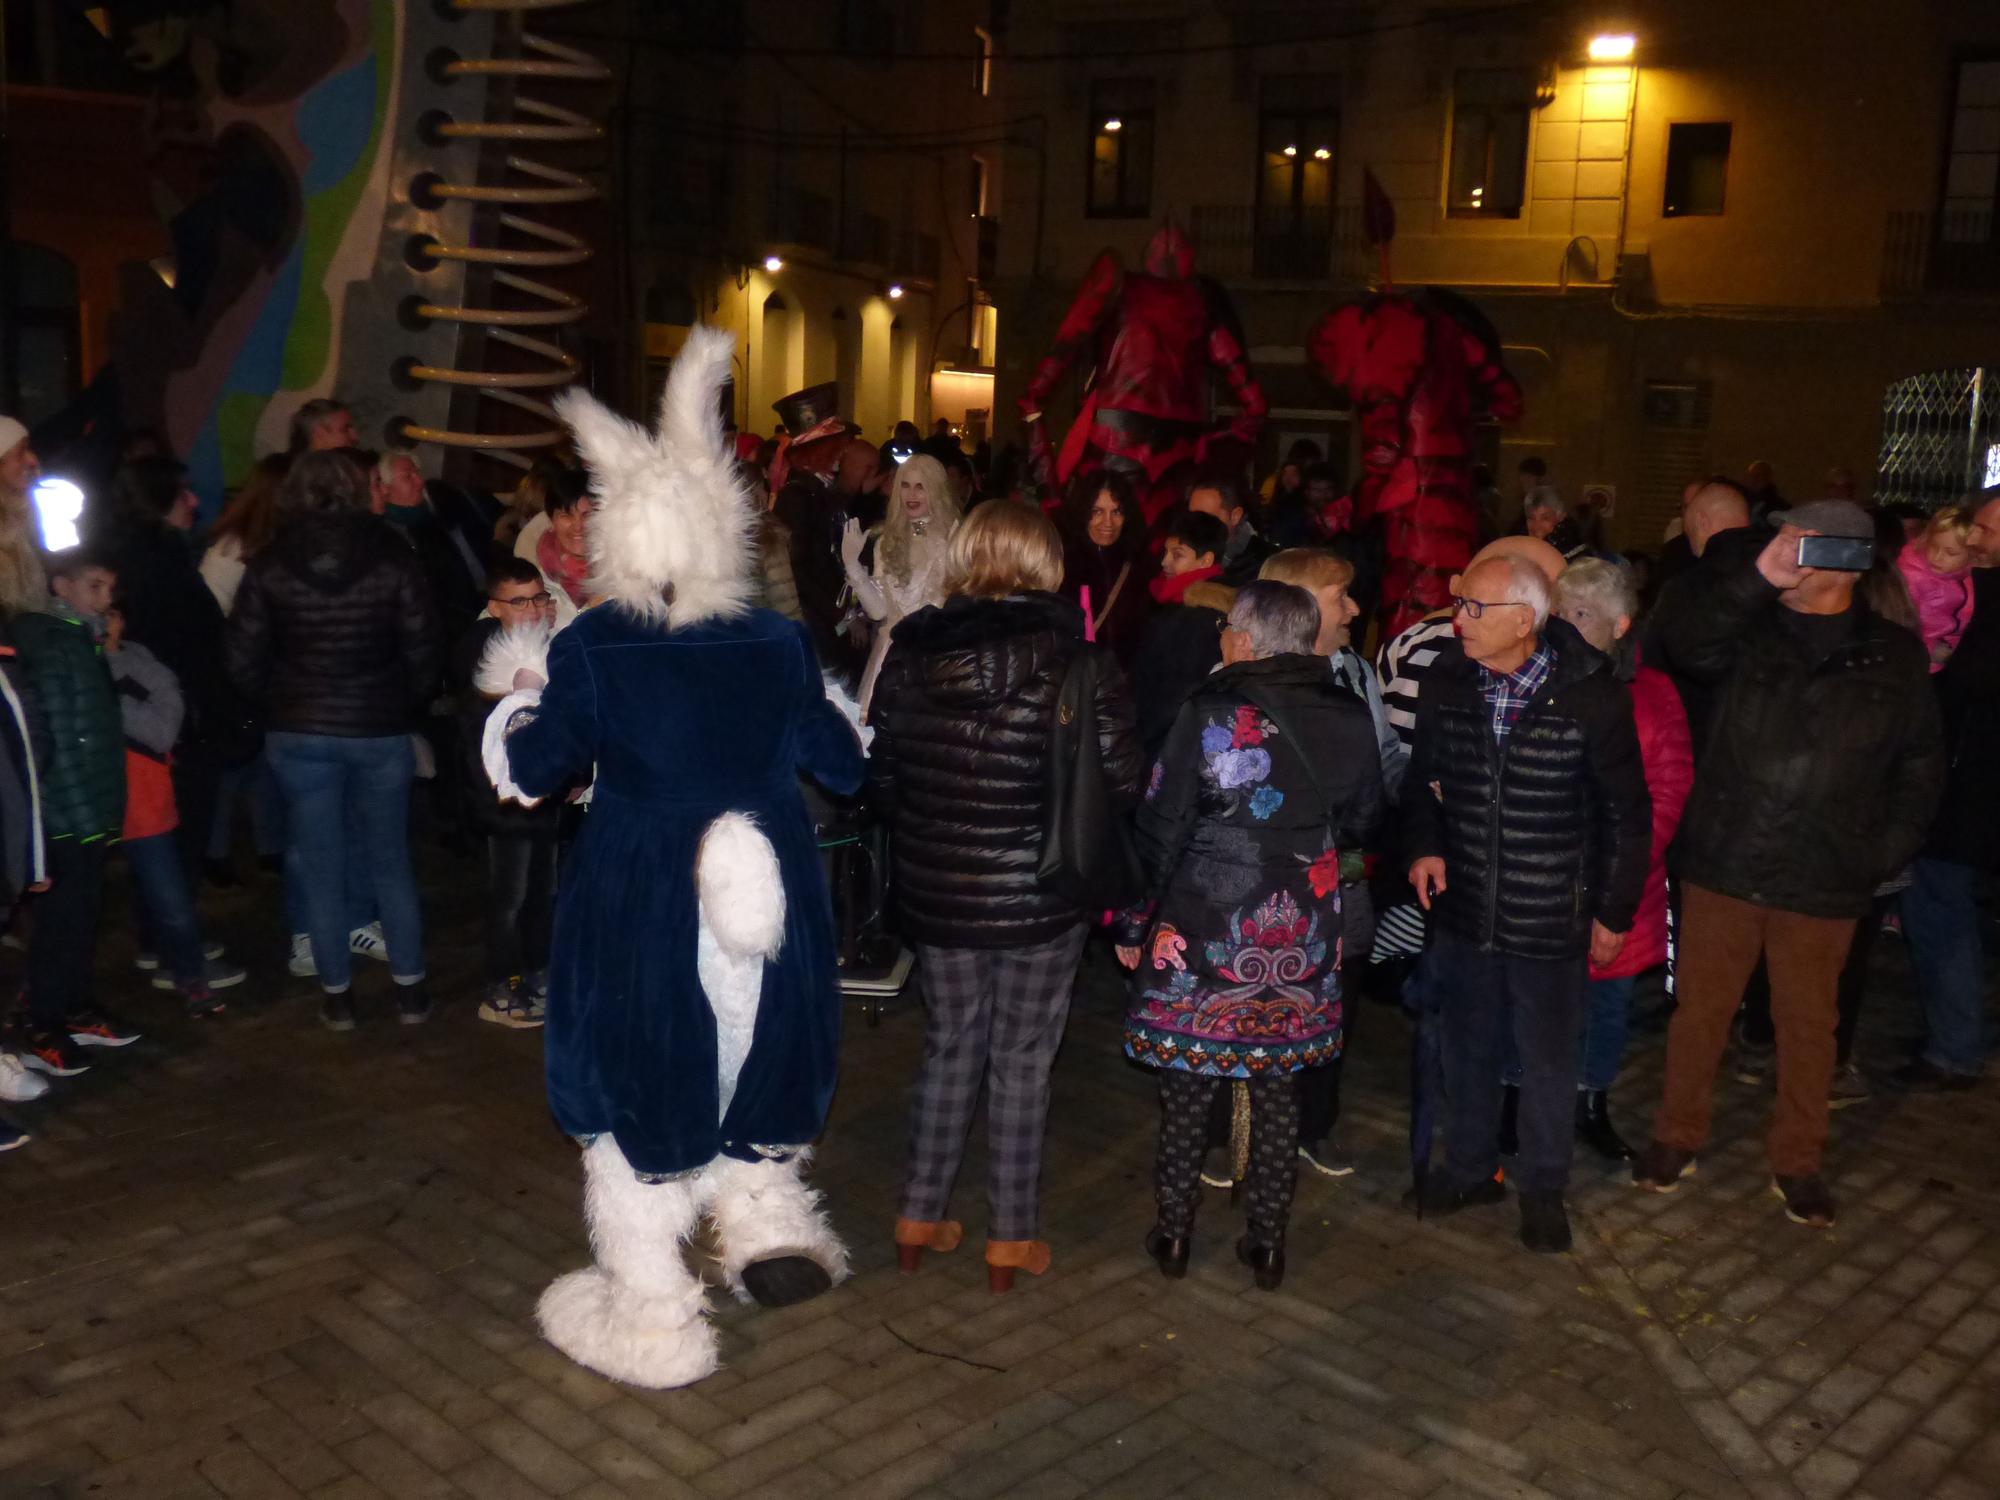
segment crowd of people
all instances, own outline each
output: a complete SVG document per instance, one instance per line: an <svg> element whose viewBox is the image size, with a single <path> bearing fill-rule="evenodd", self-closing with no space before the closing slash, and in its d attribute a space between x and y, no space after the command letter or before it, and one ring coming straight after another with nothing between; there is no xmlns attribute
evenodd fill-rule
<svg viewBox="0 0 2000 1500"><path fill-rule="evenodd" d="M757 602L804 625L824 671L852 691L872 735L865 805L887 842L892 931L915 950L926 1022L895 1241L906 1271L963 1238L949 1206L979 1097L987 1095L988 1267L997 1290L1052 1263L1038 1202L1051 1073L1085 946L1096 936L1130 974L1125 1054L1158 1076L1157 1220L1144 1245L1166 1276L1186 1273L1203 1183L1245 1186L1239 1256L1261 1287L1279 1286L1297 1171L1352 1172L1337 1138L1342 1067L1366 995L1403 1002L1416 1017L1418 1121L1439 1117L1442 1157L1419 1147L1415 1207L1439 1217L1518 1197L1522 1243L1543 1252L1570 1246L1566 1194L1576 1148L1664 1193L1696 1170L1718 1070L1776 1083L1768 1150L1774 1189L1792 1220L1825 1227L1838 1212L1820 1170L1830 1113L1878 1087L1972 1088L1988 1060L1979 888L2000 839L1990 755L2000 706L2000 498L1934 510L1861 506L1837 470L1818 499L1787 505L1767 470L1695 481L1656 553L1617 553L1594 504L1569 502L1533 457L1505 494L1482 472L1475 486L1486 540L1438 612L1371 644L1381 599L1380 554L1319 449L1298 443L1260 486L1204 475L1153 525L1122 473L1089 472L1054 494L1018 463L903 424L880 446L860 438L822 386L780 403L781 435L737 442L742 482L759 502ZM300 410L288 451L262 459L197 544L196 504L173 457L135 440L81 547L44 552L28 497L38 465L21 424L0 417L0 828L26 983L0 1064L0 1098L28 1098L138 1034L91 993L107 864L121 853L131 868L140 965L196 1017L217 1016L246 970L203 937L197 888L235 881L236 816L247 803L257 852L282 874L292 974L317 979L326 1027L355 1028L355 957L382 961L403 1024L429 1018L422 906L409 825L415 783L429 780L439 826L488 868L482 1020L531 1029L547 1016L551 924L567 846L592 804L587 783L523 808L494 798L478 750L490 699L474 684L489 641L522 625L560 630L593 602L591 479L572 464L543 459L500 501L426 481L409 455L361 452L347 409L322 400ZM1081 892L1050 876L1050 781L1075 754L1093 758L1126 859L1119 889ZM1872 948L1885 930L1908 943L1928 1034L1906 1064L1865 1074L1853 1052ZM1644 1148L1627 1143L1616 1093L1636 991L1664 971L1672 1004L1664 1085Z"/></svg>

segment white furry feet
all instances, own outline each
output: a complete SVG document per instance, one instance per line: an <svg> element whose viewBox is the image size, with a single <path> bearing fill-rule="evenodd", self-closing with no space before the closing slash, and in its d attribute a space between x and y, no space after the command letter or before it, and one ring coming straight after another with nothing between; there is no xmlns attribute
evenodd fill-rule
<svg viewBox="0 0 2000 1500"><path fill-rule="evenodd" d="M797 1274L803 1267L765 1275L762 1287L746 1284L745 1269L755 1263L799 1259L815 1264L825 1275L822 1291L848 1277L847 1255L820 1206L820 1195L804 1183L802 1174L811 1154L803 1150L787 1161L745 1162L722 1156L700 1174L712 1194L706 1206L715 1223L718 1258L728 1288L740 1299L782 1306L817 1293L806 1289L810 1276Z"/></svg>
<svg viewBox="0 0 2000 1500"><path fill-rule="evenodd" d="M719 1367L718 1341L698 1297L691 1311L684 1297L648 1297L613 1279L604 1271L594 1267L561 1276L545 1290L537 1306L538 1323L548 1341L577 1363L616 1380L643 1387L663 1389L687 1385L707 1377ZM678 1245L664 1248L677 1259Z"/></svg>
<svg viewBox="0 0 2000 1500"><path fill-rule="evenodd" d="M700 1380L719 1368L717 1337L708 1322L704 1284L687 1265L683 1247L706 1213L714 1222L717 1255L728 1287L740 1299L777 1307L808 1299L848 1276L846 1253L801 1175L810 1154L802 1151L788 1161L743 1162L721 1157L690 1177L653 1185L639 1183L612 1136L604 1135L585 1151L586 1205L597 1266L562 1276L547 1288L537 1306L543 1336L573 1360L614 1379L649 1388L672 1388Z"/></svg>

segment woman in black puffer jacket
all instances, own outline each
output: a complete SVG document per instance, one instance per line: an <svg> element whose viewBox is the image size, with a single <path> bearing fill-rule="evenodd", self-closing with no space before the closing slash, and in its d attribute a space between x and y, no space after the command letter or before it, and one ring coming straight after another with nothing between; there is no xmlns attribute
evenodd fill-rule
<svg viewBox="0 0 2000 1500"><path fill-rule="evenodd" d="M251 561L236 597L226 636L226 664L235 687L263 709L267 753L287 805L287 884L302 900L312 959L323 989L322 1022L334 1030L352 1029L350 940L366 914L350 911L346 887L350 863L371 881L403 1022L427 1020L420 910L408 844L408 804L415 763L409 734L437 682L442 659L442 628L416 554L370 511L370 488L363 469L344 451L305 454L295 462L280 493L280 534Z"/></svg>
<svg viewBox="0 0 2000 1500"><path fill-rule="evenodd" d="M979 506L964 520L952 543L952 598L904 618L879 676L872 707L871 778L890 827L895 902L902 934L916 944L928 1014L925 1053L913 1103L910 1152L896 1233L902 1266L914 1270L923 1248L952 1249L963 1230L944 1216L982 1079L989 1085L989 1285L1005 1291L1018 1267L1039 1275L1050 1264L1049 1246L1038 1238L1040 1169L1050 1070L1061 1039L1089 915L1036 882L1049 774L1051 725L1064 676L1084 644L1080 611L1051 592L1062 582L1061 543L1038 509L997 499ZM1109 652L1100 664L1096 726L1113 796L1135 800L1141 768L1131 701Z"/></svg>

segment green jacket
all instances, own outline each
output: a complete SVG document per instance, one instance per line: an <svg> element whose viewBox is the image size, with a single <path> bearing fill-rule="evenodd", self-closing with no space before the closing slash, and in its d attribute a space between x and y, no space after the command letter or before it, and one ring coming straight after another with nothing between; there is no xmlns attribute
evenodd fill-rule
<svg viewBox="0 0 2000 1500"><path fill-rule="evenodd" d="M15 642L46 723L51 752L41 771L45 826L49 838L89 841L117 838L122 828L125 808L124 736L117 695L92 630L53 599L47 613L26 612L11 621Z"/></svg>

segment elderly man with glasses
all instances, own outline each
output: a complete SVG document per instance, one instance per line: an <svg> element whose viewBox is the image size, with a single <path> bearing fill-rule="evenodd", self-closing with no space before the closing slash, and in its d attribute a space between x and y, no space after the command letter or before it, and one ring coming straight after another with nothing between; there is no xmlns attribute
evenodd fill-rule
<svg viewBox="0 0 2000 1500"><path fill-rule="evenodd" d="M1496 557L1468 569L1453 600L1457 649L1443 652L1426 677L1402 804L1410 880L1432 920L1431 978L1444 998L1444 1069L1448 1099L1444 1161L1423 1186L1424 1209L1434 1217L1501 1200L1499 1133L1504 1039L1510 1026L1523 1064L1518 1129L1522 1242L1533 1251L1560 1252L1572 1243L1564 1202L1573 1146L1573 1115L1587 963L1614 959L1632 923L1644 883L1650 839L1650 807L1629 700L1606 658L1550 612L1550 585L1543 571L1512 557Z"/></svg>

